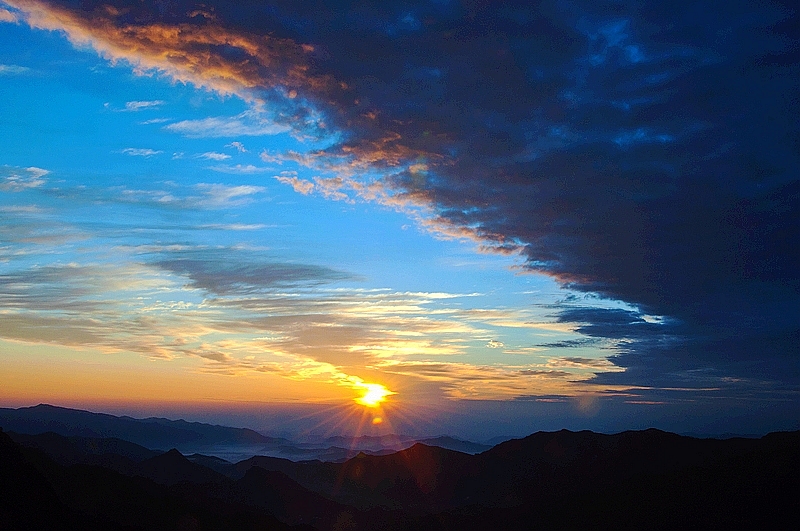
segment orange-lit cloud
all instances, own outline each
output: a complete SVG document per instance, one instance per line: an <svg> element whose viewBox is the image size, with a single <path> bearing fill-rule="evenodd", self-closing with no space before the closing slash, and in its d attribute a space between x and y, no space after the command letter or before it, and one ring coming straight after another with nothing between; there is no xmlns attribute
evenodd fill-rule
<svg viewBox="0 0 800 531"><path fill-rule="evenodd" d="M12 23L17 21L17 19L15 15L6 9L0 8L0 22L7 22Z"/></svg>
<svg viewBox="0 0 800 531"><path fill-rule="evenodd" d="M286 184L292 187L295 191L304 195L307 195L314 191L315 187L314 183L303 179L299 179L296 175L296 172L282 172L282 175L273 177L282 184Z"/></svg>
<svg viewBox="0 0 800 531"><path fill-rule="evenodd" d="M34 28L61 31L76 45L88 45L111 61L126 61L142 73L153 70L164 74L177 81L186 82L225 94L235 94L253 101L259 100L253 89L279 89L283 91L315 89L320 90L332 85L333 81L325 77L310 75L306 58L314 49L310 46L271 36L250 35L224 28L210 18L199 24L195 21L172 24L161 22L139 24L124 22L134 8L116 8L109 6L98 6L88 11L74 10L37 0L10 0L6 3L19 10L23 20ZM234 49L245 59L231 60L218 51L222 47Z"/></svg>

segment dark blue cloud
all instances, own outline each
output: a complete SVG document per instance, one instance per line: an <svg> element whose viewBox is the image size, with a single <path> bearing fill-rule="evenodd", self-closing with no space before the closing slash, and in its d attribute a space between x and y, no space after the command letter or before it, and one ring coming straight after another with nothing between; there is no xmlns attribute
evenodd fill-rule
<svg viewBox="0 0 800 531"><path fill-rule="evenodd" d="M611 359L628 370L597 378L627 384L673 387L736 381L740 387L797 390L800 379L800 211L800 24L794 4L777 2L407 2L304 2L279 0L207 4L201 17L191 2L138 3L116 18L86 2L58 2L73 12L117 24L146 25L154 22L204 25L246 36L269 36L287 56L268 67L232 46L204 50L256 85L261 75L264 97L276 102L277 120L308 125L313 135L337 131L336 141L317 156L367 162L374 168L396 170L382 183L398 199L432 204L440 223L469 229L490 244L521 250L528 268L551 275L571 288L626 302L640 311L563 308L559 320L580 323L579 331L589 337L619 341L619 354ZM192 261L163 265L191 276L203 273ZM426 164L427 172L400 171L414 162ZM287 43L312 44L313 50L304 55ZM298 94L282 100L281 83ZM646 314L665 317L660 324L644 318ZM323 116L325 128L311 117Z"/></svg>

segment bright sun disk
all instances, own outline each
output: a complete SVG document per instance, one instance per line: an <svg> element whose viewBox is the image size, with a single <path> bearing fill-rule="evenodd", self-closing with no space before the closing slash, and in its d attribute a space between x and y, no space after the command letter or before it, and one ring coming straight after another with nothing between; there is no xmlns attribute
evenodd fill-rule
<svg viewBox="0 0 800 531"><path fill-rule="evenodd" d="M365 391L361 397L355 399L356 402L368 407L376 407L390 395L395 394L384 386L380 384L372 383L361 383L357 386Z"/></svg>

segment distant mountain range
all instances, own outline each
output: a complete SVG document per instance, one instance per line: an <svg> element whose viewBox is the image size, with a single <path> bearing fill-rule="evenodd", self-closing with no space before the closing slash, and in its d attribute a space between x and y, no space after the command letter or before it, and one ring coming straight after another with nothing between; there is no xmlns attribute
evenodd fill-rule
<svg viewBox="0 0 800 531"><path fill-rule="evenodd" d="M136 419L125 416L118 416L41 404L36 406L16 409L0 408L0 426L7 430L31 434L35 433L52 432L68 436L101 437L115 437L139 444L149 448L166 449L178 446L207 446L217 444L278 444L288 442L282 439L267 437L255 431L244 428L235 428L178 420L159 418Z"/></svg>
<svg viewBox="0 0 800 531"><path fill-rule="evenodd" d="M234 462L255 455L265 455L290 459L295 461L312 460L339 462L352 458L361 452L373 455L383 455L405 449L418 442L472 454L488 450L490 446L449 437L417 438L398 435L349 437L337 436L313 443L292 441L283 438L269 437L252 430L162 418L137 419L41 404L36 406L16 409L0 408L0 425L9 431L24 434L51 432L66 436L75 436L91 438L116 438L132 442L151 449L167 450L175 448L186 454L199 453L211 454Z"/></svg>
<svg viewBox="0 0 800 531"><path fill-rule="evenodd" d="M651 429L606 435L585 431L538 432L522 439L510 440L475 455L419 443L388 455L359 454L345 462L297 461L260 455L236 463L203 454L184 455L175 448L163 453L120 438L62 435L54 433L24 434L8 430L0 435L0 521L15 529L362 529L401 530L645 528L779 528L795 518L800 491L800 432L778 432L756 439L697 439ZM387 441L362 439L360 445L391 444Z"/></svg>

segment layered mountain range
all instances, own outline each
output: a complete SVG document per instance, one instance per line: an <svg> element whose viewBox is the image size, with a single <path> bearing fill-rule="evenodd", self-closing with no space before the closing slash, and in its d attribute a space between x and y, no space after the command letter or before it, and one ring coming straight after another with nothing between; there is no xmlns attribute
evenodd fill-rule
<svg viewBox="0 0 800 531"><path fill-rule="evenodd" d="M372 455L383 455L408 448L417 443L421 443L472 454L488 450L493 445L476 443L446 436L432 437L413 437L393 434L380 436L335 436L313 441L294 441L279 437L269 437L250 429L224 426L154 417L138 419L41 404L36 406L16 409L0 408L0 423L6 430L26 434L51 432L67 436L78 436L94 438L115 438L136 443L147 448L165 450L176 448L185 454L200 453L217 456L230 461L238 461L256 455L288 458L294 461L315 460L341 462L356 456L360 452Z"/></svg>
<svg viewBox="0 0 800 531"><path fill-rule="evenodd" d="M800 493L800 432L773 433L760 438L696 439L651 429L607 435L584 431L539 432L524 438L506 441L475 455L421 443L384 455L359 454L342 462L299 461L267 456L256 456L235 462L204 454L185 454L174 448L165 452L119 437L97 436L95 421L103 423L112 434L109 416L67 410L57 423L52 409L42 409L41 433L23 433L13 430L22 424L10 422L0 434L0 479L4 495L0 499L0 518L13 529L414 529L693 528L777 527L795 514ZM256 432L216 426L124 419L152 424L148 437L167 441L177 426L227 437L253 437ZM66 417L83 419L83 425L70 425ZM57 433L55 429L81 431L82 435ZM0 422L6 422L9 410L2 410Z"/></svg>

